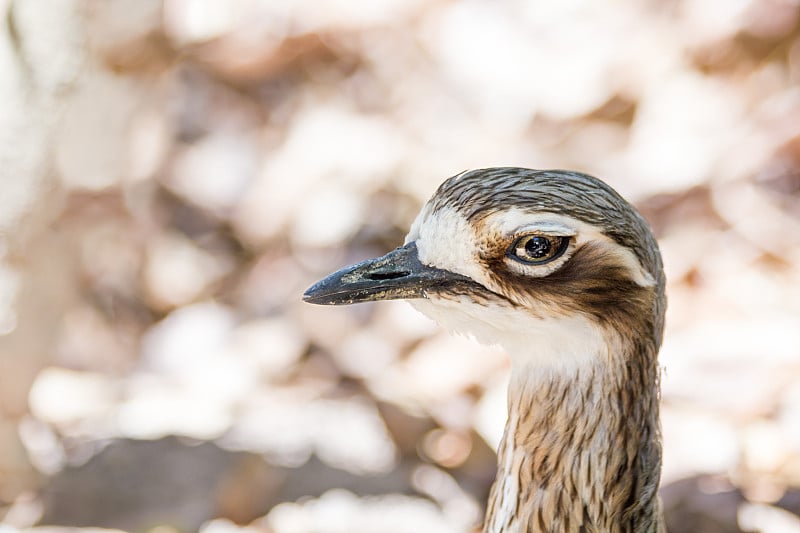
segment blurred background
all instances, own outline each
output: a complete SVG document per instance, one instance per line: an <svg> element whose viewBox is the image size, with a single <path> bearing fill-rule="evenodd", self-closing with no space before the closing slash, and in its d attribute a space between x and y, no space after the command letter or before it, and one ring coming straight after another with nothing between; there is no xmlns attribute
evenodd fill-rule
<svg viewBox="0 0 800 533"><path fill-rule="evenodd" d="M0 533L138 531L223 533L474 532L495 470L494 450L504 425L507 361L500 351L448 336L401 301L334 309L303 305L299 296L310 283L347 263L384 253L399 244L417 211L442 180L467 168L510 165L581 170L606 180L641 209L659 236L669 279L668 327L662 354L665 457L662 491L670 532L800 531L800 5L797 0L573 0L563 1L415 0L0 0Z"/></svg>

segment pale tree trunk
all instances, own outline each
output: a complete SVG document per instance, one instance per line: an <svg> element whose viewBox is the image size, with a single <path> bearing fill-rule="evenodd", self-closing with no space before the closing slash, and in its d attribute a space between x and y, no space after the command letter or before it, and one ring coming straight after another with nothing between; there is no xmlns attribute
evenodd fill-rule
<svg viewBox="0 0 800 533"><path fill-rule="evenodd" d="M52 138L61 105L79 69L84 47L81 42L81 3L77 1L0 0L0 509L26 491L36 488L38 477L28 458L19 436L19 423L28 414L28 395L35 376L50 361L64 310L72 299L74 268L67 249L62 245L51 223L58 210L59 192L51 171Z"/></svg>

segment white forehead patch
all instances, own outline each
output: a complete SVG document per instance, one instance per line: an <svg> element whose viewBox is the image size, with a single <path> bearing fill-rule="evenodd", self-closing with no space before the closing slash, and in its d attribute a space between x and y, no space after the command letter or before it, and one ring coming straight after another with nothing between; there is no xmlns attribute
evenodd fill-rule
<svg viewBox="0 0 800 533"><path fill-rule="evenodd" d="M486 283L487 275L476 259L481 244L473 228L462 214L454 209L446 207L431 213L430 203L425 206L412 225L405 242L416 241L419 259L423 264L446 270L467 276L480 283Z"/></svg>

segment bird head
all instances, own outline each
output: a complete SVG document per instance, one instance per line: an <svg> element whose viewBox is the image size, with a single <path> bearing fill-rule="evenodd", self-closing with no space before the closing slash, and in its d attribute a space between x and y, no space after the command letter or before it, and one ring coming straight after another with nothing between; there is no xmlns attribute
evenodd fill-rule
<svg viewBox="0 0 800 533"><path fill-rule="evenodd" d="M614 345L647 342L654 354L661 343L665 302L662 260L654 237L645 219L611 187L596 178L576 172L556 170L542 171L519 168L491 168L464 172L445 181L425 205L412 225L404 245L385 255L337 271L305 291L304 300L310 303L336 305L379 300L404 299L451 331L475 337L479 342L504 345L515 364L560 367L577 365L607 355Z"/></svg>

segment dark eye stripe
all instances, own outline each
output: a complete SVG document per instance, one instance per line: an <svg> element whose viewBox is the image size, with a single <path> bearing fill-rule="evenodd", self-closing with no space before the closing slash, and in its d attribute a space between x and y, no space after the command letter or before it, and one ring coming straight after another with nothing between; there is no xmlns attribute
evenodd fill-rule
<svg viewBox="0 0 800 533"><path fill-rule="evenodd" d="M545 264L561 256L567 249L570 241L570 237L544 235L538 234L527 234L517 238L507 251L506 255L517 261L527 264Z"/></svg>

